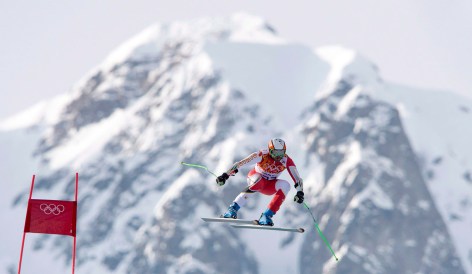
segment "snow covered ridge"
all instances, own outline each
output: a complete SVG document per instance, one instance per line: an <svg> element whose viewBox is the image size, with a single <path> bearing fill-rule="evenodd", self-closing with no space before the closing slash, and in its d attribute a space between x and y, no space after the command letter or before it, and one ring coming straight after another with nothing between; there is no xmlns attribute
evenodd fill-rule
<svg viewBox="0 0 472 274"><path fill-rule="evenodd" d="M322 260L311 263L309 256L304 256L304 273L308 273L309 269L316 269L314 273L334 272L347 273L354 268L360 268L362 273L463 273L460 261L450 240L446 226L435 207L422 176L416 158L405 133L397 110L391 105L371 97L368 92L363 92L363 87L343 79L328 96L316 101L305 113L305 122L301 129L304 136L307 161L312 163L309 176L319 183L306 185L323 216L320 222L333 241L335 247L345 259L338 264L333 264L323 251L322 246L302 245L302 251ZM401 264L392 263L395 257L401 260ZM439 256L441 249L447 251Z"/></svg>
<svg viewBox="0 0 472 274"><path fill-rule="evenodd" d="M69 95L60 95L53 99L40 102L28 109L18 114L12 116L4 120L0 121L0 131L11 131L33 127L42 126L48 126L53 124L57 122L60 117L60 112L69 99Z"/></svg>
<svg viewBox="0 0 472 274"><path fill-rule="evenodd" d="M41 137L35 151L40 163L36 195L56 198L69 197L70 176L77 170L80 176L77 272L92 273L428 273L463 273L468 261L468 215L468 200L467 183L459 182L469 167L466 149L459 149L471 135L468 131L457 143L457 133L427 143L421 132L451 131L447 112L439 112L434 124L428 119L434 109L442 109L448 93L424 108L421 96L410 105L410 94L417 94L415 89L404 89L381 80L374 64L354 51L337 46L315 49L284 42L263 19L244 14L238 14L231 17L153 25L122 45L78 83L71 92L2 123L0 133L40 125ZM203 223L199 218L217 216L223 212L232 198L245 186L245 169L241 171L222 188L217 188L211 175L180 166L181 161L203 164L218 172L226 170L233 162L262 147L274 136L282 136L288 143L288 152L295 161L305 181L306 199L340 259L336 264L313 229L297 237L275 234L238 232L220 225ZM312 221L305 209L294 204L292 191L274 220L278 224L312 228ZM67 264L65 253L69 251L69 245L46 236L34 242L39 248L26 251L44 258L49 253L55 254L55 264ZM267 204L263 197L254 196L240 217L257 218ZM442 194L445 188L433 188L450 178L459 183L451 199ZM467 126L469 105L464 103L453 120ZM15 202L15 209L20 212L25 200L24 191L6 199ZM0 258L1 264L14 269L15 260ZM458 218L452 222L446 221L451 212ZM286 93L296 98L287 100Z"/></svg>
<svg viewBox="0 0 472 274"><path fill-rule="evenodd" d="M391 84L386 88L377 93L376 97L393 105L399 110L407 134L419 160L425 180L439 210L448 227L455 245L468 272L472 272L472 237L467 236L472 229L472 181L470 177L472 169L472 147L470 143L472 135L472 128L470 124L472 117L472 100L449 92L414 89L400 85Z"/></svg>
<svg viewBox="0 0 472 274"><path fill-rule="evenodd" d="M163 24L159 23L149 27L126 42L108 56L107 60L102 64L103 68L111 67L118 62L121 62L127 59L151 56L162 50L169 41L187 41L197 43L201 43L205 41L221 41L272 44L282 44L287 43L283 39L277 36L273 28L264 20L258 17L243 13L238 13L230 17L197 19L191 22L173 22L169 24Z"/></svg>
<svg viewBox="0 0 472 274"><path fill-rule="evenodd" d="M338 102L336 116L345 113L360 94L364 94L393 106L399 113L405 132L417 158L424 179L438 209L448 228L463 265L468 272L472 272L472 237L468 237L466 231L472 231L472 205L472 191L469 174L472 169L471 155L472 148L469 144L472 133L470 125L472 104L470 99L451 92L443 91L424 90L386 82L379 77L376 67L367 60L351 50L340 47L329 47L315 50L322 59L332 64L328 85L317 94L317 98L322 99L332 94L338 79L346 79L356 85L350 93ZM311 121L317 121L316 115Z"/></svg>

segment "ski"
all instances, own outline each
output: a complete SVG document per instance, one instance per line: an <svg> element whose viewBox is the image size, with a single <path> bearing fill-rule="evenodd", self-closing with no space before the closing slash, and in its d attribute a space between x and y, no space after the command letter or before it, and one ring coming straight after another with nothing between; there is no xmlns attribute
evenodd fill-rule
<svg viewBox="0 0 472 274"><path fill-rule="evenodd" d="M288 228L276 227L259 225L255 224L252 221L252 224L247 224L237 225L231 224L232 227L237 228L253 229L270 230L280 231L295 232L304 233L305 230L302 228Z"/></svg>
<svg viewBox="0 0 472 274"><path fill-rule="evenodd" d="M252 220L234 219L230 218L221 218L223 217L217 218L206 218L202 217L201 219L206 222L217 222L228 223L245 224L253 224L254 221Z"/></svg>

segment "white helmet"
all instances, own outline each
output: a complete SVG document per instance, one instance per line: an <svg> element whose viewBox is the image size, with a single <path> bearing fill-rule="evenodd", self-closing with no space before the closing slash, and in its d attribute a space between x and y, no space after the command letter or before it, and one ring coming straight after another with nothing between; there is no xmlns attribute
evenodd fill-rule
<svg viewBox="0 0 472 274"><path fill-rule="evenodd" d="M282 139L278 138L274 138L269 141L268 147L270 156L275 160L279 161L280 160L285 156L286 148L285 142Z"/></svg>

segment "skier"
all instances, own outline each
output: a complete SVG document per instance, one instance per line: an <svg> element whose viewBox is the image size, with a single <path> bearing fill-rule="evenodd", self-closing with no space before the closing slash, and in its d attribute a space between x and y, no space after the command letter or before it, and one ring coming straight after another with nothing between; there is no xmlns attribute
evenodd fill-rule
<svg viewBox="0 0 472 274"><path fill-rule="evenodd" d="M294 198L295 201L301 204L304 200L303 182L292 159L286 153L286 146L284 140L277 138L269 140L268 149L260 150L251 154L242 160L234 164L228 171L217 177L216 181L219 186L224 185L229 176L233 176L237 173L239 168L249 163L257 162L252 170L248 173L247 178L248 186L237 196L229 207L227 212L222 216L225 218L232 218L236 219L238 210L245 205L246 201L250 194L257 192L267 195L274 195L266 210L261 215L259 222L260 225L273 226L272 217L276 214L284 200L290 189L290 185L286 180L276 179L286 168L294 182L297 192Z"/></svg>

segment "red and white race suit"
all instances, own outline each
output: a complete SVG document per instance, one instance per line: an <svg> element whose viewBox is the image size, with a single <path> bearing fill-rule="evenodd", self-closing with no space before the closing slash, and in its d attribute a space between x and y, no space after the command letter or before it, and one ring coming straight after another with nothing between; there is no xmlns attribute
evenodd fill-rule
<svg viewBox="0 0 472 274"><path fill-rule="evenodd" d="M278 211L286 196L290 190L290 185L286 180L278 179L278 176L286 169L294 182L298 191L303 191L303 181L298 172L295 164L293 161L287 154L279 161L274 160L270 155L268 150L261 150L251 154L242 160L234 164L232 168L228 171L228 175L234 173L234 169L238 169L243 166L252 163L256 163L253 169L248 173L247 178L248 187L236 197L234 201L241 207L245 205L250 193L259 192L266 195L275 195L269 204L268 208L275 213Z"/></svg>

